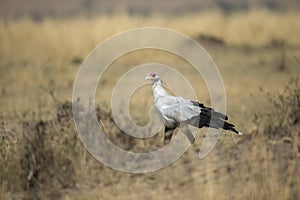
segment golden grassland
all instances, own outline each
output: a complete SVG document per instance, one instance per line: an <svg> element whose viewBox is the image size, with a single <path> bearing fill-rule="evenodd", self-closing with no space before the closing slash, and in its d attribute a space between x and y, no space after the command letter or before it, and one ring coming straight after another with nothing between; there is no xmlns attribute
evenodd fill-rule
<svg viewBox="0 0 300 200"><path fill-rule="evenodd" d="M239 12L231 14L223 14L218 11L206 12L197 14L174 17L155 16L148 18L137 16L129 16L125 14L110 16L103 16L86 19L86 18L77 17L74 19L46 19L41 22L35 22L29 19L23 19L16 21L0 21L0 40L1 45L0 49L1 61L1 85L7 93L2 104L10 114L17 105L20 105L19 109L26 103L32 103L39 94L32 92L32 88L37 88L37 85L49 85L51 81L59 83L57 87L68 89L60 93L63 99L70 97L72 84L77 70L80 63L98 43L119 32L134 28L149 26L155 26L174 29L182 32L190 36L195 38L200 34L205 34L221 38L229 45L264 46L269 44L273 41L283 41L287 45L294 46L298 46L300 42L299 36L300 32L300 28L298 20L300 13L274 13L264 10L257 11ZM251 62L265 62L264 59L272 60L273 58L278 56L263 50L261 54L265 54L265 58L261 58L255 54L250 58L237 55L238 61L243 63L233 63L232 67L235 69ZM226 56L220 55L215 61L222 71L223 67L225 72L231 70L226 68L227 63L231 63L227 61ZM223 53L223 51L216 52L215 48L210 48L209 53L215 58L215 51L218 55ZM25 93L26 98L15 98L15 95L20 94ZM231 50L233 55L240 52ZM257 61L253 59L261 59L261 61ZM26 91L31 90L30 94ZM20 103L14 101L21 101L21 105Z"/></svg>
<svg viewBox="0 0 300 200"><path fill-rule="evenodd" d="M29 198L54 199L201 199L295 199L300 195L299 158L299 124L296 120L299 109L299 85L295 85L285 94L269 99L263 90L275 94L282 92L286 85L293 84L297 81L289 82L291 78L299 76L300 68L300 30L299 13L294 12L278 13L265 10L255 10L225 14L216 10L195 14L172 17L154 15L149 17L131 16L124 13L111 16L98 16L90 18L79 17L63 19L50 18L37 22L27 18L15 21L0 20L0 130L1 136L0 179L0 199ZM125 30L147 26L154 26L174 29L196 39L204 46L219 68L223 78L227 97L227 108L230 121L235 123L247 135L243 138L227 132L221 136L214 150L205 159L199 160L197 155L206 130L199 131L196 142L177 162L163 170L146 174L129 174L115 171L94 160L83 147L76 134L70 112L70 104L62 102L71 100L73 82L82 61L97 44L113 35ZM97 90L97 103L108 105L112 88L122 73L138 64L149 62L164 63L177 69L192 82L199 100L209 105L210 100L206 85L189 64L171 54L152 50L143 50L123 56L114 62L106 72L101 90ZM148 147L162 143L161 134L150 141L136 141L131 138L119 139L125 135L111 122L109 113L102 113L101 118L107 125L112 139L128 148L147 150ZM144 112L152 105L150 85L137 90L132 99L131 104L133 118L139 122L145 120ZM199 39L200 34L219 38L224 44L215 43ZM54 91L55 96L59 101L54 103L49 91ZM176 87L176 83L168 83L168 88Z"/></svg>

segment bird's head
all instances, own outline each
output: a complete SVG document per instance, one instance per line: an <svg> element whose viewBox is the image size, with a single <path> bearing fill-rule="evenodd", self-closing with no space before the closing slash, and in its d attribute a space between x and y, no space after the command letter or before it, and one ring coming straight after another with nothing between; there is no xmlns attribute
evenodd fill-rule
<svg viewBox="0 0 300 200"><path fill-rule="evenodd" d="M157 73L153 73L153 72L149 74L145 77L145 80L151 80L151 82L154 82L152 83L159 81L160 79L159 75Z"/></svg>

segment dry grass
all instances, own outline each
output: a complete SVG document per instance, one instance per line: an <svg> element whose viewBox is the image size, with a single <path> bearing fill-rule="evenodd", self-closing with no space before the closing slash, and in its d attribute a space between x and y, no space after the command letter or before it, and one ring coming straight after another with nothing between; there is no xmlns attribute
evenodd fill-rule
<svg viewBox="0 0 300 200"><path fill-rule="evenodd" d="M74 19L47 19L38 23L27 19L0 22L0 134L1 138L0 171L0 199L26 198L97 199L270 199L296 199L299 195L299 124L297 120L299 108L299 94L299 85L291 85L292 89L270 102L264 93L259 91L260 87L273 94L279 93L292 77L299 74L300 38L299 13L276 13L264 10L224 14L218 11L214 11L171 18L156 15L149 18L122 14L111 16L100 16L89 19L78 17ZM198 159L197 154L206 130L200 131L195 144L177 162L165 169L154 173L137 175L121 173L105 167L92 158L86 151L76 135L70 111L70 104L58 101L54 104L49 91L54 91L57 99L70 100L74 78L81 62L93 47L108 37L121 31L144 26L157 26L175 29L197 39L203 34L219 38L226 44L215 44L208 41L200 40L219 67L224 80L227 95L229 119L248 135L244 137L239 137L227 132L223 134L212 153L202 161ZM178 70L192 81L200 101L209 104L209 96L204 82L185 61L167 53L150 50L145 50L126 55L114 62L106 73L105 83L97 95L99 106L109 103L109 95L116 80L127 70L138 64L149 62L165 63ZM127 137L118 140L123 133L112 124L109 113L102 112L100 116L111 128L110 133L115 142L128 149L143 150L161 145L160 136L149 141L139 142ZM152 103L151 98L144 98L151 93L150 87L143 87L132 97L132 114L139 122L145 120L143 113ZM176 83L168 83L169 88L176 87ZM272 107L272 102L279 103L280 104ZM288 123L291 118L296 124ZM279 117L284 117L282 125Z"/></svg>
<svg viewBox="0 0 300 200"><path fill-rule="evenodd" d="M56 19L48 19L37 23L29 19L22 19L18 21L0 21L0 25L1 87L1 92L6 94L2 100L3 111L10 113L23 108L27 108L31 105L35 108L39 107L36 100L36 96L43 96L41 93L33 92L31 88L36 88L40 85L52 85L57 83L56 90L63 99L72 96L69 89L72 85L79 63L83 60L90 50L100 42L114 34L133 28L148 26L156 26L170 28L180 31L190 36L197 38L200 33L214 36L220 38L230 45L262 46L270 44L273 41L282 41L287 45L298 46L300 42L298 35L300 34L299 22L296 20L300 17L298 13L275 13L268 11L261 10L259 11L254 11L235 13L228 15L223 14L217 11L208 12L172 18L157 16L149 18L135 16L131 17L125 14L113 16L102 16L89 19L84 18L66 19L62 20ZM267 62L279 56L264 51L268 58ZM232 63L222 60L219 64L217 59L216 62L221 68L228 63ZM213 54L215 50L213 47L209 53ZM238 56L241 59L249 59L244 56ZM253 54L256 59L261 59L257 55ZM23 96L23 98L14 98L18 95ZM234 63L233 68L241 63ZM299 54L292 50L296 56ZM264 58L259 62L265 62ZM26 92L31 89L30 93ZM225 58L223 55L221 59Z"/></svg>

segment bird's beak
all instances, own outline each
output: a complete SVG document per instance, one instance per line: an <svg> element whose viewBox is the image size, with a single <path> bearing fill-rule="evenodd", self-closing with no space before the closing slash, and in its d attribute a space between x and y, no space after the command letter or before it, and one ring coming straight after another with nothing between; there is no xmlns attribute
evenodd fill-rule
<svg viewBox="0 0 300 200"><path fill-rule="evenodd" d="M145 80L151 80L152 79L149 75L145 77Z"/></svg>

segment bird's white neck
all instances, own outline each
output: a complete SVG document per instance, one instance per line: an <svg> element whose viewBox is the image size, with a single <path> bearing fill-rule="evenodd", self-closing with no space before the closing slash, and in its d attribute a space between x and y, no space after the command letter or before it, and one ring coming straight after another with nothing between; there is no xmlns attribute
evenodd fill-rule
<svg viewBox="0 0 300 200"><path fill-rule="evenodd" d="M160 80L153 82L152 88L153 94L153 98L154 102L158 102L156 101L160 98L158 97L162 97L168 95L170 95L165 90L162 85L162 81Z"/></svg>

